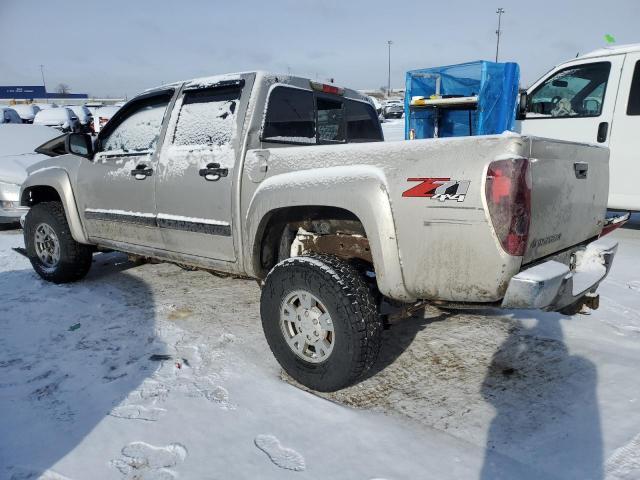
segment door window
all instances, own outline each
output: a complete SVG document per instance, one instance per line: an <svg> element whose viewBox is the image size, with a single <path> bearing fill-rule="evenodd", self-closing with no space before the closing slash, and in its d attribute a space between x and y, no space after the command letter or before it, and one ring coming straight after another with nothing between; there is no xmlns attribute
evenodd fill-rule
<svg viewBox="0 0 640 480"><path fill-rule="evenodd" d="M527 119L534 119L538 117L555 118L565 118L596 117L601 114L606 91L606 87L611 66L610 62L599 62L565 68L549 78L530 94Z"/></svg>
<svg viewBox="0 0 640 480"><path fill-rule="evenodd" d="M632 116L640 115L640 61L637 61L635 67L630 90L628 106L627 107L627 115L634 115Z"/></svg>
<svg viewBox="0 0 640 480"><path fill-rule="evenodd" d="M122 116L114 117L115 123L109 122L101 138L101 151L112 153L147 153L155 151L165 113L171 97L169 94L141 100L130 104Z"/></svg>
<svg viewBox="0 0 640 480"><path fill-rule="evenodd" d="M230 143L235 136L236 128L236 113L240 97L241 91L238 87L220 87L186 92L183 101L177 122L173 141L173 145L195 145L220 146Z"/></svg>
<svg viewBox="0 0 640 480"><path fill-rule="evenodd" d="M262 141L269 141L306 144L316 144L316 135L313 92L309 91L285 87L276 87L270 94L262 137Z"/></svg>

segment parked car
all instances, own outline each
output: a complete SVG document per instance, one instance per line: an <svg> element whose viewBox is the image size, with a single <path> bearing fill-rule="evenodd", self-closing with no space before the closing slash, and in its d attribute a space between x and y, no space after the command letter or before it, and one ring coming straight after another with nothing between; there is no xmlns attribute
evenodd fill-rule
<svg viewBox="0 0 640 480"><path fill-rule="evenodd" d="M19 124L0 125L0 224L17 223L21 216L29 209L20 206L19 195L20 186L27 176L27 167L47 158L44 154L35 153L35 149L43 143L60 136L60 132L45 126L35 126Z"/></svg>
<svg viewBox="0 0 640 480"><path fill-rule="evenodd" d="M31 104L16 104L11 107L17 112L21 119L22 123L26 123L30 124L33 123L35 116L40 109L37 105Z"/></svg>
<svg viewBox="0 0 640 480"><path fill-rule="evenodd" d="M330 392L354 383L376 362L386 315L401 316L402 308L424 300L443 307L524 308L574 312L585 306L597 307L596 289L608 272L618 244L613 240L599 238L610 227L604 228L608 185L608 150L596 146L523 136L517 134L385 143L373 106L358 92L294 77L255 72L199 79L152 89L128 102L103 128L94 143L88 134L70 134L37 149L55 156L62 147L68 154L33 165L21 190L21 205L31 207L24 224L25 245L34 270L45 280L61 283L79 280L88 272L96 247L259 279L262 286L260 312L269 347L286 372L308 388Z"/></svg>
<svg viewBox="0 0 640 480"><path fill-rule="evenodd" d="M640 163L638 155L640 148L640 61L640 44L607 47L570 60L553 68L530 87L526 93L525 111L521 113L520 120L515 127L524 134L537 135L571 141L595 143L610 148L610 182L608 206L613 209L640 211L640 190L637 183L640 178Z"/></svg>
<svg viewBox="0 0 640 480"><path fill-rule="evenodd" d="M18 114L13 108L7 107L0 107L0 114L1 112L0 120L0 124L7 124L12 123L17 124L21 124L22 120Z"/></svg>
<svg viewBox="0 0 640 480"><path fill-rule="evenodd" d="M104 106L98 109L94 115L94 128L95 132L98 133L106 124L111 118L121 107L113 106ZM96 116L98 121L95 121Z"/></svg>
<svg viewBox="0 0 640 480"><path fill-rule="evenodd" d="M69 105L65 107L72 110L76 115L80 123L82 131L88 133L94 133L94 124L93 115L91 111L86 106L82 105Z"/></svg>
<svg viewBox="0 0 640 480"><path fill-rule="evenodd" d="M77 116L71 109L64 107L62 108L49 109L38 111L34 120L34 124L44 125L55 128L63 132L78 132L82 130Z"/></svg>
<svg viewBox="0 0 640 480"><path fill-rule="evenodd" d="M397 100L389 100L384 104L383 109L383 115L385 119L394 118L402 118L404 111L404 105L401 101Z"/></svg>
<svg viewBox="0 0 640 480"><path fill-rule="evenodd" d="M59 108L59 106L57 104L53 103L34 103L33 105L37 106L40 110L43 110L55 108Z"/></svg>

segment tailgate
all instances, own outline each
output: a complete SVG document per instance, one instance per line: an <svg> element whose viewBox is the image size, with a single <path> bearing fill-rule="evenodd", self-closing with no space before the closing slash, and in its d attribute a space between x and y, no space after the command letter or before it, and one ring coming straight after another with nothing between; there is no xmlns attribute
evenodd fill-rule
<svg viewBox="0 0 640 480"><path fill-rule="evenodd" d="M531 220L529 232L528 246L524 258L524 264L567 248L599 235L604 223L608 198L609 172L608 165L609 149L597 146L530 137L530 167L532 184L531 197Z"/></svg>

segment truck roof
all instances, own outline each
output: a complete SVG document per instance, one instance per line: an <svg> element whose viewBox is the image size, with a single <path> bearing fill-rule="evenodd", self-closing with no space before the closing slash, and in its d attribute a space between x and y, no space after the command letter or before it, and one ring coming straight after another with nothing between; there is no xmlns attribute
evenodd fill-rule
<svg viewBox="0 0 640 480"><path fill-rule="evenodd" d="M257 82L289 84L301 88L310 89L312 80L302 77L292 75L256 70L257 71L236 72L197 78L174 82L145 90L146 93L171 87L178 87L183 84L188 87L200 87L204 88L215 84L222 81L236 80L248 75L255 74ZM353 89L338 87L344 90L343 95L348 98L361 100L371 104L369 97ZM315 82L323 85L326 82ZM337 85L326 83L332 87Z"/></svg>
<svg viewBox="0 0 640 480"><path fill-rule="evenodd" d="M576 58L580 59L594 58L613 55L622 54L633 52L640 51L640 43L634 43L636 44L614 45L594 50ZM575 58L568 61L575 61ZM568 62L562 62L567 64Z"/></svg>

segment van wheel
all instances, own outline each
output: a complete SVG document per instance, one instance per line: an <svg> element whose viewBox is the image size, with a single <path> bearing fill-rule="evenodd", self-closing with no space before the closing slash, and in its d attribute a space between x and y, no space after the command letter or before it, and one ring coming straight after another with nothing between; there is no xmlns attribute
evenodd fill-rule
<svg viewBox="0 0 640 480"><path fill-rule="evenodd" d="M261 296L261 315L263 328L269 347L282 367L291 377L308 388L319 391L335 391L355 383L375 363L380 349L383 324L374 298L368 285L355 268L348 263L333 256L320 254L286 259L276 265L267 276Z"/></svg>
<svg viewBox="0 0 640 480"><path fill-rule="evenodd" d="M71 235L62 204L58 202L43 202L32 207L26 215L24 229L24 240L28 257L34 269L43 279L55 283L66 283L76 281L84 277L91 267L93 248L88 245L81 244L75 241Z"/></svg>

